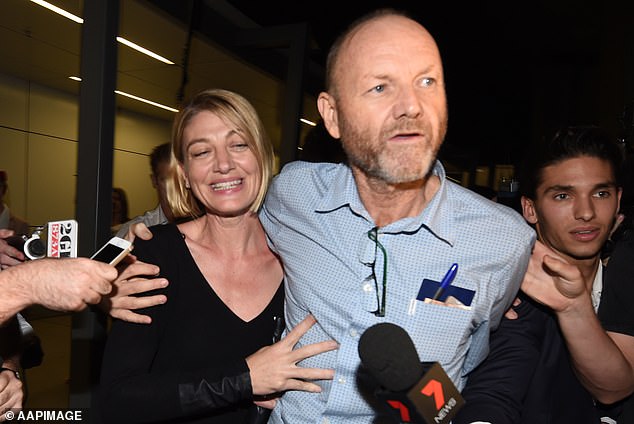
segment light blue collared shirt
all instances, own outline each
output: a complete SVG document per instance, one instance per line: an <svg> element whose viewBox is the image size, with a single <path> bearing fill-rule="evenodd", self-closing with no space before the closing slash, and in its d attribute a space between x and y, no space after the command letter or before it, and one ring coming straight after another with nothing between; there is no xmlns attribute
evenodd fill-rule
<svg viewBox="0 0 634 424"><path fill-rule="evenodd" d="M437 161L433 171L441 180L440 188L420 215L400 220L378 229L378 239L387 252L386 316L381 318L372 313L377 307L377 294L368 263L375 261L380 299L382 294L383 256L366 234L376 226L361 201L350 168L342 164L317 164L296 162L286 166L273 181L260 215L272 248L281 256L286 276L286 318L288 327L292 328L311 312L318 322L300 341L297 347L334 338L339 344L339 349L304 360L300 367L335 368L334 380L319 382L323 390L318 394L295 391L285 393L274 410L270 423L367 423L392 422L386 417L377 417L379 409L367 384L367 373L359 369L358 341L366 328L381 322L390 322L404 327L415 343L421 361L438 361L459 389L464 386L466 374L484 359L488 351L489 331L496 326L514 298L526 269L535 235L519 214L509 208L492 202L446 179L442 165ZM476 291L470 311L415 300L423 279L440 281L454 261L460 265L452 285Z"/></svg>

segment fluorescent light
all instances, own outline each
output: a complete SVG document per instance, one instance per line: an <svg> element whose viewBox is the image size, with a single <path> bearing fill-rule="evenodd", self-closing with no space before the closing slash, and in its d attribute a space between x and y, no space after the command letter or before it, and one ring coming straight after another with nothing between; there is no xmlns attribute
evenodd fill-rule
<svg viewBox="0 0 634 424"><path fill-rule="evenodd" d="M144 103L160 108L173 112L178 112L178 109L173 108L153 101L124 92L115 89L115 93ZM79 77L73 76L69 76L68 78L75 81L81 82L83 80Z"/></svg>
<svg viewBox="0 0 634 424"><path fill-rule="evenodd" d="M163 105L159 103L148 100L134 95L117 90L115 90L115 93L129 98L149 104L153 106L157 107L173 112L178 112L178 109Z"/></svg>
<svg viewBox="0 0 634 424"><path fill-rule="evenodd" d="M119 36L116 38L118 42L134 49L153 58L169 65L173 65L175 63L151 51L132 42L122 37Z"/></svg>
<svg viewBox="0 0 634 424"><path fill-rule="evenodd" d="M117 37L117 41L121 43L153 58L167 64L171 65L175 64L175 63L149 50L122 37ZM35 3L50 10L75 22L82 24L84 21L83 19L66 11L43 0L29 0Z"/></svg>
<svg viewBox="0 0 634 424"><path fill-rule="evenodd" d="M317 125L316 123L311 121L304 118L300 118L300 120L301 122L311 126L315 126Z"/></svg>
<svg viewBox="0 0 634 424"><path fill-rule="evenodd" d="M82 24L84 20L82 18L68 12L54 5L43 0L29 0L58 14L72 20L77 23Z"/></svg>

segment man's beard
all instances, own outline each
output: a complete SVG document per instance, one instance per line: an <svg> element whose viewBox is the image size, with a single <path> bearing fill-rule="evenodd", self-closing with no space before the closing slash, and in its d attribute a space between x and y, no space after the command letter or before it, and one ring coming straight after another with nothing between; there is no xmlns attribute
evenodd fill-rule
<svg viewBox="0 0 634 424"><path fill-rule="evenodd" d="M400 184L421 180L427 177L433 168L437 154L445 134L446 124L445 120L437 139L430 130L426 130L421 122L405 118L386 128L382 129L377 139L373 139L373 135L367 130L358 130L340 115L340 128L342 145L350 164L360 170L369 177L391 184ZM426 137L425 142L414 145L407 143L400 145L398 141L391 143L384 142L397 133L417 133Z"/></svg>

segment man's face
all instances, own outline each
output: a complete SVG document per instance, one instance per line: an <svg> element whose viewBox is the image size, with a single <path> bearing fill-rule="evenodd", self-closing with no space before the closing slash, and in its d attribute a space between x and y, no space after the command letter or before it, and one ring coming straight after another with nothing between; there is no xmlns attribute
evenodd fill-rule
<svg viewBox="0 0 634 424"><path fill-rule="evenodd" d="M367 176L392 184L404 183L422 179L431 169L446 132L447 120L447 110L441 59L433 38L416 22L396 15L376 19L363 25L343 44L334 73L334 89L332 94L321 93L319 103L320 111L330 133L336 138L340 138L351 165Z"/></svg>
<svg viewBox="0 0 634 424"><path fill-rule="evenodd" d="M526 220L535 225L540 240L569 260L578 261L589 259L596 259L612 228L619 206L621 191L616 185L614 173L609 162L595 157L583 156L577 158L567 159L542 169L541 182L537 188L535 200L522 198L523 213Z"/></svg>

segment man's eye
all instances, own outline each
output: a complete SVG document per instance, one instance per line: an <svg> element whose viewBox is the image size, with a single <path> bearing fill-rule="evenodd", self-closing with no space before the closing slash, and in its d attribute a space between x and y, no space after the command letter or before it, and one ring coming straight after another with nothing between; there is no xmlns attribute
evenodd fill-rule
<svg viewBox="0 0 634 424"><path fill-rule="evenodd" d="M437 81L433 78L429 78L429 77L427 78L423 78L422 83L423 86L425 87L429 87L433 86L436 82Z"/></svg>
<svg viewBox="0 0 634 424"><path fill-rule="evenodd" d="M610 197L611 193L608 191L601 191L597 193L594 195L601 198L606 198Z"/></svg>
<svg viewBox="0 0 634 424"><path fill-rule="evenodd" d="M568 198L569 197L568 194L564 193L559 193L561 194L556 194L554 197L555 200L563 200Z"/></svg>
<svg viewBox="0 0 634 424"><path fill-rule="evenodd" d="M385 90L385 86L381 84L382 85L377 85L372 88L371 91L379 93L383 92Z"/></svg>

